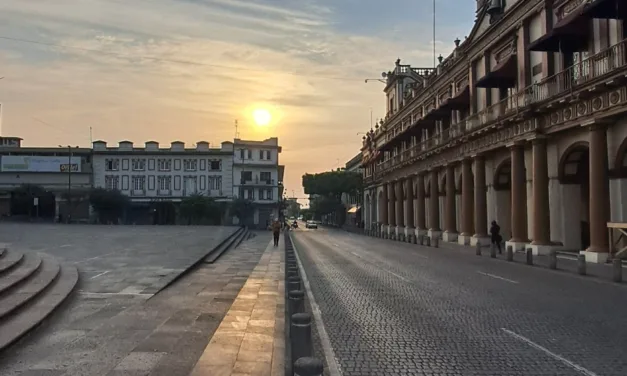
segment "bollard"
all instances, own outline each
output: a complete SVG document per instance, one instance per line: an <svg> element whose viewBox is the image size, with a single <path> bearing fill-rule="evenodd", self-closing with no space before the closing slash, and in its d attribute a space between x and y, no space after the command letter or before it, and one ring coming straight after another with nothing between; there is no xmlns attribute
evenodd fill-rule
<svg viewBox="0 0 627 376"><path fill-rule="evenodd" d="M496 258L496 245L492 243L491 246L490 253L490 257L492 258Z"/></svg>
<svg viewBox="0 0 627 376"><path fill-rule="evenodd" d="M424 237L423 235L419 235L419 243L421 246L424 245Z"/></svg>
<svg viewBox="0 0 627 376"><path fill-rule="evenodd" d="M427 236L425 237L426 239L426 246L431 246L431 238Z"/></svg>
<svg viewBox="0 0 627 376"><path fill-rule="evenodd" d="M512 245L508 245L506 251L507 261L513 261L514 252L513 251L513 247Z"/></svg>
<svg viewBox="0 0 627 376"><path fill-rule="evenodd" d="M533 265L533 253L532 248L527 248L526 251L526 264L529 265Z"/></svg>
<svg viewBox="0 0 627 376"><path fill-rule="evenodd" d="M311 323L311 316L307 313L296 313L291 316L290 340L291 346L291 352L292 360L297 360L301 358L312 356L312 346Z"/></svg>
<svg viewBox="0 0 627 376"><path fill-rule="evenodd" d="M549 268L553 270L556 270L557 268L557 251L555 250L550 250L549 255Z"/></svg>
<svg viewBox="0 0 627 376"><path fill-rule="evenodd" d="M319 360L314 358L306 357L295 360L297 361L294 364L294 376L323 376L323 363Z"/></svg>
<svg viewBox="0 0 627 376"><path fill-rule="evenodd" d="M581 254L577 256L578 266L578 273L581 275L586 275L586 262L585 255Z"/></svg>
<svg viewBox="0 0 627 376"><path fill-rule="evenodd" d="M616 258L612 260L613 272L613 281L618 283L622 282L622 260Z"/></svg>
<svg viewBox="0 0 627 376"><path fill-rule="evenodd" d="M299 276L299 274L298 270L297 270L291 269L293 270L287 270L286 273L286 277L288 278L294 276Z"/></svg>
<svg viewBox="0 0 627 376"><path fill-rule="evenodd" d="M304 290L298 290L294 291L288 291L288 312L290 316L296 313L300 313L304 312Z"/></svg>
<svg viewBox="0 0 627 376"><path fill-rule="evenodd" d="M433 241L433 246L436 248L438 248L439 244L439 238L436 236L434 236Z"/></svg>
<svg viewBox="0 0 627 376"><path fill-rule="evenodd" d="M476 244L476 254L477 256L481 256L482 255L481 244L479 241Z"/></svg>
<svg viewBox="0 0 627 376"><path fill-rule="evenodd" d="M296 291L301 290L301 278L298 276L291 276L287 278L287 286L288 290L286 291Z"/></svg>
<svg viewBox="0 0 627 376"><path fill-rule="evenodd" d="M417 244L417 238L415 234L412 236L412 238L413 244Z"/></svg>

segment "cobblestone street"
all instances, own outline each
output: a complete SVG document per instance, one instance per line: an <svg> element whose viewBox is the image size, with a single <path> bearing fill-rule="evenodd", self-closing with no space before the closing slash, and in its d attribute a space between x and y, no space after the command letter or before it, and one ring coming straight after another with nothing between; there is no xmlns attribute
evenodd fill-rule
<svg viewBox="0 0 627 376"><path fill-rule="evenodd" d="M297 230L293 234L296 248L304 267L329 338L329 344L341 375L618 375L624 375L627 365L623 352L627 345L627 328L624 324L627 316L627 287L604 281L476 256L470 250L467 254L449 249L438 249L384 240L333 230Z"/></svg>

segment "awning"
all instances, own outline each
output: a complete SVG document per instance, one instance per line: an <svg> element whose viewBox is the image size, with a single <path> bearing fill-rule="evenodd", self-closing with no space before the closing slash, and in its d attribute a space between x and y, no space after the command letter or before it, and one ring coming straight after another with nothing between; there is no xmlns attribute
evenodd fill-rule
<svg viewBox="0 0 627 376"><path fill-rule="evenodd" d="M470 89L469 85L467 85L454 96L446 100L439 108L441 110L446 110L448 111L464 109L468 109L470 102Z"/></svg>
<svg viewBox="0 0 627 376"><path fill-rule="evenodd" d="M590 3L586 7L585 11L585 15L589 18L610 19L616 19L627 20L627 3L623 0L595 0Z"/></svg>
<svg viewBox="0 0 627 376"><path fill-rule="evenodd" d="M516 86L517 68L517 54L511 54L502 61L497 64L494 68L480 79L477 82L476 86L482 88L512 88Z"/></svg>
<svg viewBox="0 0 627 376"><path fill-rule="evenodd" d="M532 51L547 52L575 52L587 50L588 42L588 37L584 34L572 34L556 35L554 31L551 31L528 45L528 50Z"/></svg>
<svg viewBox="0 0 627 376"><path fill-rule="evenodd" d="M360 209L359 206L355 205L354 205L349 209L348 209L347 213L351 214L355 214Z"/></svg>

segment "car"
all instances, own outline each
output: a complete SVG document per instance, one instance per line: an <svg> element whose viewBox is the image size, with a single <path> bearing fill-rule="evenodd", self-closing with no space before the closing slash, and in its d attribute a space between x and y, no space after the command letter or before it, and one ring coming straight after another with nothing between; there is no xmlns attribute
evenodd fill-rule
<svg viewBox="0 0 627 376"><path fill-rule="evenodd" d="M317 229L318 227L317 223L314 221L310 221L312 220L308 221L307 220L305 227L308 229Z"/></svg>

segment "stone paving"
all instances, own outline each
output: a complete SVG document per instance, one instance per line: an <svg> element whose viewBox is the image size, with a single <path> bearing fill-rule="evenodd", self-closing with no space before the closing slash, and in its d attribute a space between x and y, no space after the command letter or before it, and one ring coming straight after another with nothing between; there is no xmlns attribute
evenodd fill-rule
<svg viewBox="0 0 627 376"><path fill-rule="evenodd" d="M625 286L550 270L442 249L429 248L371 238L349 233L321 229L317 231L298 230L293 233L296 247L306 270L314 296L319 307L334 356L330 361L337 363L343 375L581 375L624 375L627 365L623 352L627 345L627 328L623 325L627 312L627 290Z"/></svg>
<svg viewBox="0 0 627 376"><path fill-rule="evenodd" d="M263 255L205 349L190 376L233 376L240 375L259 376L282 375L284 371L284 359L285 347L284 338L285 308L283 256L284 241L282 237L278 248L269 244Z"/></svg>
<svg viewBox="0 0 627 376"><path fill-rule="evenodd" d="M261 231L256 238L244 242L237 248L226 253L214 264L201 264L197 269L183 277L157 295L124 293L123 289L118 293L76 293L70 302L32 334L0 356L1 376L78 376L82 375L129 376L187 376L193 368L213 334L270 242L270 234ZM165 249L176 244L176 238L170 241L159 235L157 229L167 232L161 228L145 226L146 231L138 231L138 235L146 236L150 227ZM194 242L200 244L212 236L200 234L198 239L180 242L189 246ZM183 252L183 248L172 248L171 252ZM182 227L179 234L190 230ZM133 267L126 270L132 274ZM195 235L193 230L187 235Z"/></svg>

